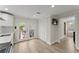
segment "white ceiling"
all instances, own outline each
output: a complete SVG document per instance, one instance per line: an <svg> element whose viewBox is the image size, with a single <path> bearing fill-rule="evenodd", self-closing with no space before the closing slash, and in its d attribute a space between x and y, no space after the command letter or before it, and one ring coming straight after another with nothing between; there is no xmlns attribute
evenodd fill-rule
<svg viewBox="0 0 79 59"><path fill-rule="evenodd" d="M31 18L35 16L32 16L36 14L36 12L40 12L40 15L36 16L39 18L40 17L48 17L52 15L59 15L68 11L71 11L79 9L79 6L75 5L57 5L53 8L52 9L51 5L0 5L0 10L4 10L5 12L5 8L6 8L10 9L7 11L10 12L14 14L15 15L22 16L23 17L27 17Z"/></svg>

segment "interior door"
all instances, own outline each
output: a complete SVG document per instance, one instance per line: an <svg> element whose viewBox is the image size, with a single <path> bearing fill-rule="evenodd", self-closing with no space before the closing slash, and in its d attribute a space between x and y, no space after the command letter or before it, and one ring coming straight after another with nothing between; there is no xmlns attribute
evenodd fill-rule
<svg viewBox="0 0 79 59"><path fill-rule="evenodd" d="M66 35L66 22L64 22L64 35Z"/></svg>

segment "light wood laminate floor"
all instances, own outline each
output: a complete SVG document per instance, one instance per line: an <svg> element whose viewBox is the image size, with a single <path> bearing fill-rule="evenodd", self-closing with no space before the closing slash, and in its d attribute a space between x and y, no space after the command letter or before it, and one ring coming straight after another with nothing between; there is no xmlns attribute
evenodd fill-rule
<svg viewBox="0 0 79 59"><path fill-rule="evenodd" d="M76 52L74 53L78 52L79 52L79 51L74 48L74 44L72 38L65 38L63 39L62 39L60 43L56 43L52 45L49 45L44 42L43 41L38 39L34 39L26 41L20 42L16 44L15 45L13 48L13 53L65 53L72 52L70 53Z"/></svg>

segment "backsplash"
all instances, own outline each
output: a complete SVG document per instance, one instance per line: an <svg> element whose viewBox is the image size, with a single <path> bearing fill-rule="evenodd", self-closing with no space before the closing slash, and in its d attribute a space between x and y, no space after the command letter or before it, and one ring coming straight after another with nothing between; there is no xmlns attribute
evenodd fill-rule
<svg viewBox="0 0 79 59"><path fill-rule="evenodd" d="M11 33L13 32L13 27L11 26L0 26L0 34Z"/></svg>

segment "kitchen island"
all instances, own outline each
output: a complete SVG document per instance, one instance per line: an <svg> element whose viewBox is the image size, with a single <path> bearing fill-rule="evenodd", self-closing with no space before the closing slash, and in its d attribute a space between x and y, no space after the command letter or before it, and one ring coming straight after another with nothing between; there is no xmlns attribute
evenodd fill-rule
<svg viewBox="0 0 79 59"><path fill-rule="evenodd" d="M0 53L9 53L10 52L11 42L12 37L11 34L0 34Z"/></svg>

